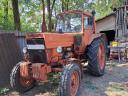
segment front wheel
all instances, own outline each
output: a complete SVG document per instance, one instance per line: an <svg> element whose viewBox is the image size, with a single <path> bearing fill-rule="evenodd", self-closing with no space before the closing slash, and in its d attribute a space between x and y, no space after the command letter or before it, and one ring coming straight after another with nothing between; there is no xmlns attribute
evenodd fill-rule
<svg viewBox="0 0 128 96"><path fill-rule="evenodd" d="M62 73L60 84L60 91L59 89L60 96L77 96L80 84L81 76L81 70L78 64L68 64L70 65L66 65L63 72Z"/></svg>
<svg viewBox="0 0 128 96"><path fill-rule="evenodd" d="M96 76L102 76L104 73L106 62L106 47L105 42L103 38L96 38L98 39L94 39L94 40L88 48L88 54L87 52L88 60L88 69L90 73Z"/></svg>
<svg viewBox="0 0 128 96"><path fill-rule="evenodd" d="M31 78L24 78L20 76L20 64L23 62L18 63L15 67L14 65L14 68L12 70L11 74L10 75L10 81L11 87L17 91L22 93L27 91L32 88L35 84L35 80L34 80Z"/></svg>

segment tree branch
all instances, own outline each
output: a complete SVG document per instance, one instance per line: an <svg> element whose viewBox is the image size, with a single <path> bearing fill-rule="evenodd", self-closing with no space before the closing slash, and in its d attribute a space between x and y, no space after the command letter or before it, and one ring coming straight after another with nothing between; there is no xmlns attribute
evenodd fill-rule
<svg viewBox="0 0 128 96"><path fill-rule="evenodd" d="M52 7L51 6L51 11L52 11L55 4L55 1L57 0L53 0Z"/></svg>

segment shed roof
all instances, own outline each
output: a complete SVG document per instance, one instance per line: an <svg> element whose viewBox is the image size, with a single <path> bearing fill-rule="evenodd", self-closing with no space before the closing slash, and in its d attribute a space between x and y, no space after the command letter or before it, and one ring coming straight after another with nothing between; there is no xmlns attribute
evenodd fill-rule
<svg viewBox="0 0 128 96"><path fill-rule="evenodd" d="M115 16L115 13L113 12L109 14L104 17L101 18L95 21L97 22L102 21L100 20L106 19L106 18L111 16Z"/></svg>
<svg viewBox="0 0 128 96"><path fill-rule="evenodd" d="M115 30L115 13L110 13L112 14L109 14L106 16L97 20L96 23L96 31L97 33L103 31L111 30Z"/></svg>

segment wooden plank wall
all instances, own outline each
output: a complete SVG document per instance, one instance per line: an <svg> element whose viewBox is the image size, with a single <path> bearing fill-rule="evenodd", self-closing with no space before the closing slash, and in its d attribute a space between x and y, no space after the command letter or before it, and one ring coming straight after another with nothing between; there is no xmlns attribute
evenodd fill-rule
<svg viewBox="0 0 128 96"><path fill-rule="evenodd" d="M12 33L0 33L0 87L5 87L9 86L9 83L10 73L14 65L20 61L21 59L21 53L19 48L17 42L15 35Z"/></svg>

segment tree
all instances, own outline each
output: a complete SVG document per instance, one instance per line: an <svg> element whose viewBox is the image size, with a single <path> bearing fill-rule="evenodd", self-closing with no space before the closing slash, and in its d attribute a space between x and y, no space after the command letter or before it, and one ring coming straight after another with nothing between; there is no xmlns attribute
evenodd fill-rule
<svg viewBox="0 0 128 96"><path fill-rule="evenodd" d="M117 8L122 5L122 4L124 0L95 0L89 5L90 7L91 9L95 9L97 13L96 17L99 18L101 18L113 12L113 8ZM91 5L92 6L90 6L90 5Z"/></svg>
<svg viewBox="0 0 128 96"><path fill-rule="evenodd" d="M41 28L40 27L43 22L44 24L42 25L47 25L48 27L48 31L52 31L53 24L56 25L56 22L55 17L56 17L58 13L68 10L90 10L90 11L95 9L97 13L96 17L98 18L102 18L102 17L107 15L112 12L112 9L120 6L124 0L0 0L0 28L6 30L13 30L15 24L15 30L20 30L24 32L28 31L29 32L37 31L39 32ZM10 2L12 1L12 6L10 6ZM42 9L43 11L43 15L42 14ZM47 8L47 12L45 12L46 10ZM20 9L20 13L19 15L19 11ZM43 20L42 21L42 16L43 18ZM43 5L43 10L42 8ZM21 28L22 25L22 30ZM43 27L42 29L44 29ZM90 2L91 1L93 2Z"/></svg>
<svg viewBox="0 0 128 96"><path fill-rule="evenodd" d="M15 30L21 31L19 30L21 30L20 17L19 11L18 0L12 0L13 13L14 19Z"/></svg>
<svg viewBox="0 0 128 96"><path fill-rule="evenodd" d="M112 2L112 8L117 8L123 4L125 2L123 1L127 1L125 0L112 0L111 4Z"/></svg>
<svg viewBox="0 0 128 96"><path fill-rule="evenodd" d="M54 7L55 3L56 0L53 0L52 5L50 1L52 0L47 0L47 5L48 17L49 22L48 23L48 31L51 31L52 29L52 19L51 21L53 8Z"/></svg>
<svg viewBox="0 0 128 96"><path fill-rule="evenodd" d="M68 0L62 0L62 13L64 11L68 11L69 9L69 5L70 1Z"/></svg>
<svg viewBox="0 0 128 96"><path fill-rule="evenodd" d="M47 30L46 22L45 17L45 4L44 0L42 0L42 4L43 8L42 6L43 10L43 15L42 28L42 32L46 32Z"/></svg>
<svg viewBox="0 0 128 96"><path fill-rule="evenodd" d="M8 22L8 0L4 0L3 2L4 8L4 23Z"/></svg>

